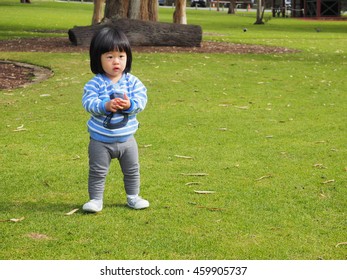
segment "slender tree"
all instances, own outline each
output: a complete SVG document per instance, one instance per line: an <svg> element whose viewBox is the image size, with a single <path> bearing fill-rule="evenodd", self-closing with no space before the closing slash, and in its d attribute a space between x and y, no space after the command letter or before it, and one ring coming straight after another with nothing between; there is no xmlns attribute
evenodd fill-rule
<svg viewBox="0 0 347 280"><path fill-rule="evenodd" d="M235 12L236 0L230 0L228 11L228 14L235 14Z"/></svg>
<svg viewBox="0 0 347 280"><path fill-rule="evenodd" d="M183 24L187 24L186 9L186 0L175 0L175 10L173 16L173 21L174 23Z"/></svg>
<svg viewBox="0 0 347 280"><path fill-rule="evenodd" d="M265 0L257 0L257 5L256 22L253 24L264 24L263 19L265 8Z"/></svg>
<svg viewBox="0 0 347 280"><path fill-rule="evenodd" d="M103 5L105 2L105 0L94 0L93 3L94 3L94 7L92 19L92 25L97 24L101 22L103 18Z"/></svg>
<svg viewBox="0 0 347 280"><path fill-rule="evenodd" d="M157 21L158 19L158 4L157 0L141 0L140 11L140 19L142 20Z"/></svg>
<svg viewBox="0 0 347 280"><path fill-rule="evenodd" d="M148 7L148 17L150 21L158 21L158 1L156 0L149 0Z"/></svg>

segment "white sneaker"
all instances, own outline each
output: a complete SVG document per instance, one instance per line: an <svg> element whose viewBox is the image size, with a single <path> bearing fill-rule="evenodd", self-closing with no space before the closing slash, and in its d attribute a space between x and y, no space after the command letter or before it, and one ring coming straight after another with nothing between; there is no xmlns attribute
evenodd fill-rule
<svg viewBox="0 0 347 280"><path fill-rule="evenodd" d="M150 207L149 206L149 202L147 200L143 199L139 196L135 197L137 198L127 198L127 205L131 208L138 210L142 209Z"/></svg>
<svg viewBox="0 0 347 280"><path fill-rule="evenodd" d="M96 213L101 211L103 207L103 202L104 201L100 200L93 199L88 202L84 204L82 209L87 212Z"/></svg>

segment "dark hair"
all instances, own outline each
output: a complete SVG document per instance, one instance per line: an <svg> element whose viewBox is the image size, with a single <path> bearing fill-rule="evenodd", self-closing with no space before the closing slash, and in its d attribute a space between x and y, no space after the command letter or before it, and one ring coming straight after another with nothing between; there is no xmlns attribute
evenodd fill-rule
<svg viewBox="0 0 347 280"><path fill-rule="evenodd" d="M126 67L124 71L125 73L129 73L131 69L132 59L132 54L130 44L126 36L122 31L118 30L111 26L105 26L98 30L94 35L91 41L89 53L90 53L90 63L91 71L95 74L104 74L105 72L102 67L101 60L101 55L107 52L114 51L126 52L127 58Z"/></svg>

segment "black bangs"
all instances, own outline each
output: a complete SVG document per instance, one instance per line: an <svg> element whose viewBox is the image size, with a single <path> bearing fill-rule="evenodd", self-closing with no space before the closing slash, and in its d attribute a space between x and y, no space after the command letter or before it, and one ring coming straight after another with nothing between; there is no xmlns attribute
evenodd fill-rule
<svg viewBox="0 0 347 280"><path fill-rule="evenodd" d="M127 60L126 67L124 72L129 73L131 69L132 59L132 54L130 44L126 36L123 32L118 30L111 26L105 26L96 32L93 37L91 42L90 49L90 61L91 71L95 74L102 74L106 72L102 69L101 60L101 55L108 52L112 51L116 51L125 52L127 55Z"/></svg>

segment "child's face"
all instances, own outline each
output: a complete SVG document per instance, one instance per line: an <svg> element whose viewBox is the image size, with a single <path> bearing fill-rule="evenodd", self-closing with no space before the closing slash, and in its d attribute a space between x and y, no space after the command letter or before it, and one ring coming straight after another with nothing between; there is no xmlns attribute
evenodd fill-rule
<svg viewBox="0 0 347 280"><path fill-rule="evenodd" d="M101 63L102 67L105 72L106 76L111 79L114 83L118 81L121 77L125 68L126 68L127 56L125 52L113 51L109 52L108 52L101 55Z"/></svg>

